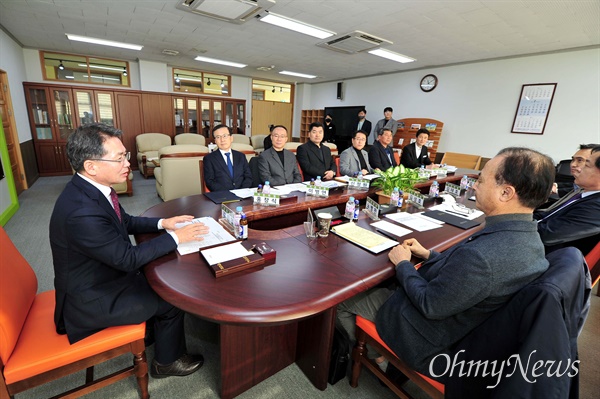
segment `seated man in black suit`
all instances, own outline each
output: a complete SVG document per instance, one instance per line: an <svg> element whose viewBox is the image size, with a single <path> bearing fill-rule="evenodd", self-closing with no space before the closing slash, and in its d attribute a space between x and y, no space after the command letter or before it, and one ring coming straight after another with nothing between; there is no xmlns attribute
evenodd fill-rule
<svg viewBox="0 0 600 399"><path fill-rule="evenodd" d="M433 164L428 155L428 149L427 144L429 137L429 130L422 128L416 132L416 142L406 145L403 149L400 163L406 167L411 169L420 167L423 165L425 166Z"/></svg>
<svg viewBox="0 0 600 399"><path fill-rule="evenodd" d="M150 287L142 270L147 263L176 249L178 244L203 239L199 236L208 233L208 228L200 223L177 228L175 224L192 220L193 216L185 215L164 219L129 216L120 205L111 185L124 182L129 174L129 154L121 143L121 130L103 124L88 124L80 127L69 136L66 147L69 161L76 173L57 200L51 217L49 229L55 276L56 302L54 318L58 334L67 334L70 343L75 343L107 327L139 323L152 319L146 324L149 332L154 331L155 355L149 373L154 377L179 376L191 374L203 365L203 356L185 354L184 313L159 297ZM131 244L129 235L141 233L155 233L162 229L174 230L137 246Z"/></svg>
<svg viewBox="0 0 600 399"><path fill-rule="evenodd" d="M271 186L295 183L301 183L302 179L295 156L291 151L283 149L288 138L288 133L286 127L279 125L273 128L270 136L272 139L272 147L262 152L258 159L258 165L260 180L263 183L268 180Z"/></svg>
<svg viewBox="0 0 600 399"><path fill-rule="evenodd" d="M252 185L252 175L245 154L231 149L233 138L229 127L221 124L214 127L213 132L213 136L218 149L209 154L204 157L203 168L204 177L207 188L211 191L223 191L244 188L250 188Z"/></svg>
<svg viewBox="0 0 600 399"><path fill-rule="evenodd" d="M369 163L373 169L379 169L383 171L397 165L395 160L393 148L390 144L394 138L391 130L387 128L383 128L378 134L378 138L370 148L368 152Z"/></svg>
<svg viewBox="0 0 600 399"><path fill-rule="evenodd" d="M600 237L600 145L590 149L590 156L586 158L583 166L573 168L576 188L548 208L535 211L534 217L538 220L537 228L547 253L559 248L567 246L576 246L583 254L587 254L598 242Z"/></svg>
<svg viewBox="0 0 600 399"><path fill-rule="evenodd" d="M309 125L308 141L297 148L297 158L303 173L305 180L315 179L318 175L324 180L330 180L334 178L336 174L336 166L331 154L330 148L322 144L324 133L323 125L318 122L314 122Z"/></svg>
<svg viewBox="0 0 600 399"><path fill-rule="evenodd" d="M573 185L575 176L580 173L581 169L585 164L585 160L590 157L592 149L600 144L581 144L577 152L572 157L569 166L569 176L566 172L560 173L559 168L561 164L566 162L562 161L557 168L557 174L552 193L558 195L558 197L562 197L578 187ZM556 197L552 202L552 203L556 201Z"/></svg>

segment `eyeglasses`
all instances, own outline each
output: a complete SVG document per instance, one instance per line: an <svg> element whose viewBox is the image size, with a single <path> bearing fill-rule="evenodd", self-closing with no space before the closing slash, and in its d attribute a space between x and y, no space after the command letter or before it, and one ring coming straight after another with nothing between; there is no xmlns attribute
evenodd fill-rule
<svg viewBox="0 0 600 399"><path fill-rule="evenodd" d="M124 161L129 161L131 156L130 152L126 152L125 154L118 159L114 160L105 159L99 158L101 159L90 159L88 160L95 161L102 161L109 162L122 163L122 164L126 162Z"/></svg>
<svg viewBox="0 0 600 399"><path fill-rule="evenodd" d="M272 138L275 139L280 139L287 138L287 135L272 135Z"/></svg>
<svg viewBox="0 0 600 399"><path fill-rule="evenodd" d="M230 134L227 134L223 135L218 135L214 136L215 140L218 140L227 138L231 136Z"/></svg>
<svg viewBox="0 0 600 399"><path fill-rule="evenodd" d="M367 140L364 138L356 138L352 139L358 142L364 142Z"/></svg>

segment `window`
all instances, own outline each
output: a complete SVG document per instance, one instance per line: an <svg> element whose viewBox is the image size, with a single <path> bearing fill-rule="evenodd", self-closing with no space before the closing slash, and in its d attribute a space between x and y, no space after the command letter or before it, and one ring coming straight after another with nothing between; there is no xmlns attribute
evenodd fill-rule
<svg viewBox="0 0 600 399"><path fill-rule="evenodd" d="M130 86L129 75L129 64L125 61L114 60L59 53L53 53L41 51L40 54L43 66L43 75L45 80L50 80L107 85Z"/></svg>
<svg viewBox="0 0 600 399"><path fill-rule="evenodd" d="M252 82L252 90L253 100L262 100L291 103L292 89L291 84L279 82L258 80L254 79Z"/></svg>
<svg viewBox="0 0 600 399"><path fill-rule="evenodd" d="M208 94L222 96L231 96L230 87L231 77L227 75L223 75L199 71L179 69L180 68L173 68L173 87L175 91L190 93Z"/></svg>

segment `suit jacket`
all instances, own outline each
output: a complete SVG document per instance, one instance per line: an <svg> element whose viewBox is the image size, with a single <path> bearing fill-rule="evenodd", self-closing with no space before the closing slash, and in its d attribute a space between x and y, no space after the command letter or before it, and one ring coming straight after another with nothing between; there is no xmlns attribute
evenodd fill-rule
<svg viewBox="0 0 600 399"><path fill-rule="evenodd" d="M302 177L298 168L298 164L296 160L296 156L289 150L283 150L284 158L284 163L282 164L279 156L274 148L270 148L262 152L258 158L258 165L260 180L263 183L268 180L271 186L302 182Z"/></svg>
<svg viewBox="0 0 600 399"><path fill-rule="evenodd" d="M478 374L466 376L455 373L445 381L445 397L449 399L456 398L513 398L517 397L538 398L578 398L578 376L570 367L577 358L577 338L585 321L589 307L591 281L588 268L584 262L581 252L574 248L566 248L547 255L550 267L544 274L518 292L505 307L496 312L484 323L469 334L448 354L452 357L460 351L459 361L487 361L500 363L517 354L523 363L530 361L531 365L540 360L557 362L552 366L542 367L537 376L533 377L531 366L527 371L529 383L518 369L512 378L506 378L508 373L512 372L514 363L506 367L498 386L492 389L486 387L498 384L498 376ZM556 364L560 364L561 376L545 374L547 370L556 370Z"/></svg>
<svg viewBox="0 0 600 399"><path fill-rule="evenodd" d="M428 165L432 164L432 162L428 155L428 148L425 146L422 147L419 155L417 157L416 150L416 143L407 144L403 149L401 157L401 164L408 168L418 168L422 165Z"/></svg>
<svg viewBox="0 0 600 399"><path fill-rule="evenodd" d="M381 119L376 123L374 131L374 135L377 136L381 130L385 127L389 128L393 134L391 135L395 135L397 130L399 126L399 122L393 119L391 119L387 121L385 119Z"/></svg>
<svg viewBox="0 0 600 399"><path fill-rule="evenodd" d="M370 148L368 152L369 163L374 170L378 168L383 171L388 169L393 166L397 166L393 153L393 147L389 146L388 147L391 153L391 163L390 161L384 147L379 141L375 141Z"/></svg>
<svg viewBox="0 0 600 399"><path fill-rule="evenodd" d="M364 131L368 137L372 130L372 124L369 120L365 119L362 126L360 130ZM358 123L361 121L357 121L356 124L356 130L358 130Z"/></svg>
<svg viewBox="0 0 600 399"><path fill-rule="evenodd" d="M303 173L305 181L319 176L323 177L325 172L328 170L335 171L337 170L336 166L331 154L331 150L327 146L323 144L319 147L311 141L309 141L297 147L297 159Z"/></svg>
<svg viewBox="0 0 600 399"><path fill-rule="evenodd" d="M164 234L137 246L131 244L129 234L158 232L158 218L131 217L121 206L122 223L118 218L110 203L99 190L76 174L67 185L57 200L50 221L50 238L55 274L56 304L54 319L58 333L67 333L70 342L74 343L109 326L140 323L150 318L156 311L159 299L149 285L141 269L147 263L176 249L176 243L170 235Z"/></svg>
<svg viewBox="0 0 600 399"><path fill-rule="evenodd" d="M396 276L400 286L379 310L376 317L377 331L389 347L412 368L422 373L428 374L429 361L436 355L449 349L503 305L519 290L542 274L548 267L548 262L545 258L543 245L537 233L536 224L528 214L497 215L486 219L486 227L461 243L440 254L432 252L429 258L417 271L409 261L400 262L396 267Z"/></svg>
<svg viewBox="0 0 600 399"><path fill-rule="evenodd" d="M537 225L540 236L548 252L567 246L574 246L581 250L582 253L587 254L598 242L600 238L600 192L584 197L561 209L561 204L567 199L571 197L573 193L568 194L556 203L546 210L542 210L534 212L534 218L540 220ZM545 216L551 214L548 218L542 220Z"/></svg>
<svg viewBox="0 0 600 399"><path fill-rule="evenodd" d="M217 149L204 157L204 177L206 185L210 191L221 191L244 188L250 188L252 185L252 175L245 154L231 149L234 174L232 179L226 163L220 151Z"/></svg>
<svg viewBox="0 0 600 399"><path fill-rule="evenodd" d="M349 147L341 153L340 158L340 171L341 175L346 175L351 176L355 173L361 170L360 162L357 154L353 147ZM361 152L363 156L366 163L367 169L371 173L373 168L372 168L369 162L369 157L367 152L363 149Z"/></svg>

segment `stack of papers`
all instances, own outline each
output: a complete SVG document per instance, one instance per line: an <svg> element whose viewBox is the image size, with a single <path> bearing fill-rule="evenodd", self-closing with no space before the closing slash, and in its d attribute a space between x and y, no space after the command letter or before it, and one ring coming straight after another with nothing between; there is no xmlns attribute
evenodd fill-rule
<svg viewBox="0 0 600 399"><path fill-rule="evenodd" d="M412 229L420 232L438 228L442 227L444 223L434 219L423 216L420 214L413 214L405 212L401 212L397 213L387 214L385 216L390 219L394 221L404 225Z"/></svg>
<svg viewBox="0 0 600 399"><path fill-rule="evenodd" d="M471 209L472 213L465 213L460 211L460 209L455 208L456 204L449 204L443 203L432 207L428 210L437 210L457 216L470 220L473 220L483 215L482 211L475 209Z"/></svg>
<svg viewBox="0 0 600 399"><path fill-rule="evenodd" d="M354 223L350 222L333 227L331 231L336 234L359 246L364 248L374 253L378 253L390 248L398 244L396 240L391 240L383 236L358 226Z"/></svg>
<svg viewBox="0 0 600 399"><path fill-rule="evenodd" d="M208 249L202 251L202 254L209 264L209 265L213 265L231 260L248 256L253 254L253 252L248 250L243 246L241 242L237 242L232 244L224 245Z"/></svg>
<svg viewBox="0 0 600 399"><path fill-rule="evenodd" d="M185 255L196 252L201 248L228 242L234 241L236 240L227 230L211 217L203 217L194 219L190 222L176 224L176 227L180 228L186 225L194 223L202 223L209 227L209 231L207 235L202 236L203 241L195 241L184 243L180 243L177 248L180 255Z"/></svg>

